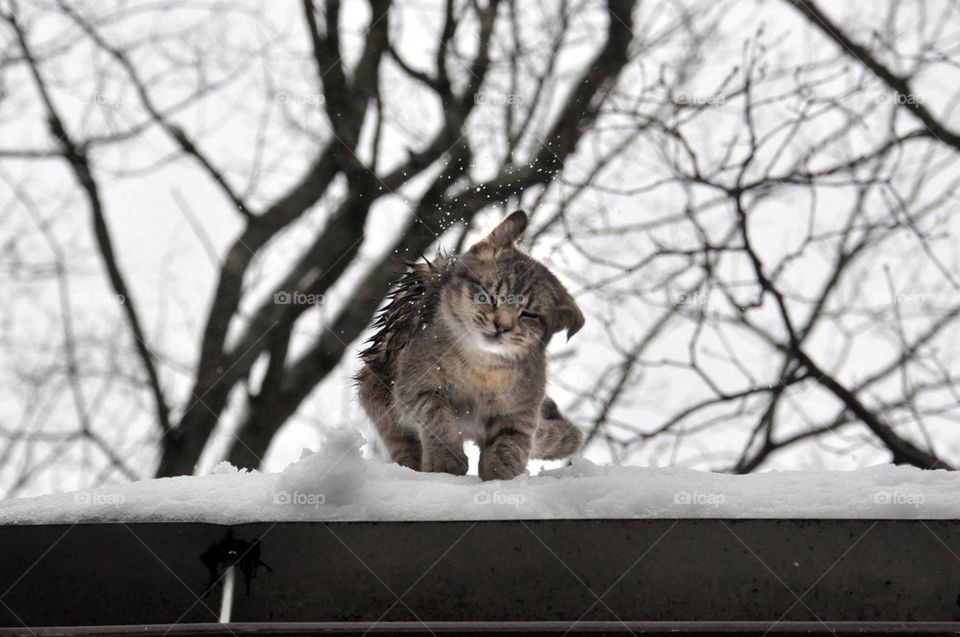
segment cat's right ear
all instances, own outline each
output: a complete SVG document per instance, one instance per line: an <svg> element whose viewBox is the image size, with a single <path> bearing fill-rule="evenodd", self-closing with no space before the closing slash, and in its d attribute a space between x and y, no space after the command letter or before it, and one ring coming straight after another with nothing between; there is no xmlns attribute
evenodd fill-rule
<svg viewBox="0 0 960 637"><path fill-rule="evenodd" d="M526 227L529 219L523 210L518 210L512 213L488 234L485 238L473 245L470 249L471 252L476 253L489 250L495 250L510 245L521 236Z"/></svg>
<svg viewBox="0 0 960 637"><path fill-rule="evenodd" d="M566 333L567 341L583 327L585 322L584 316L573 297L566 290L562 290L560 297L556 305L549 314L547 324L551 334L565 329Z"/></svg>

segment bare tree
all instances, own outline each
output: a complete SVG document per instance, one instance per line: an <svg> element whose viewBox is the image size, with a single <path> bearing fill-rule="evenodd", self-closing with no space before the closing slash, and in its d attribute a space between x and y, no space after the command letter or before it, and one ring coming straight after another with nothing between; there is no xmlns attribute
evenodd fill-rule
<svg viewBox="0 0 960 637"><path fill-rule="evenodd" d="M955 337L960 300L955 253L948 247L956 221L948 206L957 185L956 137L947 122L958 97L954 94L934 112L912 82L937 65L951 66L956 58L945 33L956 33L955 7L941 5L935 18L924 10L914 25L892 3L886 16L885 53L906 66L896 73L878 61L878 54L856 42L812 2L785 2L810 22L824 53L788 66L770 66L769 38L761 31L744 40L743 66L700 97L681 96L687 114L657 123L666 168L658 179L615 191L625 196L674 189L678 214L614 229L620 235L629 230L646 235L642 261L630 264L602 262L619 279L627 272L645 279L640 289L624 291L648 303L654 290L667 292L666 305L632 346L618 347L620 354L585 395L598 397L590 437L605 438L620 461L649 441L671 435L677 444L695 437L711 441L710 430L744 431L743 443L704 456L711 467L739 472L754 471L779 451L815 440L847 455L863 447L887 450L890 461L928 468L952 468L957 459L955 359L945 344ZM653 427L617 421L614 408L627 392L638 392L637 373L665 366L684 371L682 383L698 383L701 396L684 402ZM688 356L682 360L647 359L669 329L681 329ZM738 118L722 141L706 136L696 123L719 108ZM915 28L917 37L902 46L918 48L912 59L893 49L907 28ZM675 238L663 240L659 228L670 228Z"/></svg>
<svg viewBox="0 0 960 637"><path fill-rule="evenodd" d="M958 462L956 362L950 348L960 310L957 254L951 250L960 145L953 111L957 98L931 77L956 72L958 19L954 5L921 3L913 13L892 3L858 23L806 1L765 6L760 17L745 3L566 0L555 3L441 0L427 11L397 0L302 2L295 12L271 14L258 2L177 4L162 13L148 6L58 1L3 6L0 126L31 131L0 144L0 176L12 193L0 213L3 272L21 272L24 237L42 237L48 273L19 274L28 289L60 288L59 315L44 318L59 331L28 355L20 355L23 327L4 332L9 372L25 396L18 423L4 423L1 457L18 462L4 479L15 493L66 455L93 450L81 467L94 480L191 473L219 434L228 433L227 460L256 468L279 431L324 383L341 382L355 348L403 263L440 246L456 250L476 224L516 205L532 211L527 246L574 285L592 324L584 340L554 360L555 380L588 432L589 452L616 462L676 463L737 472L754 471L793 451L951 469ZM133 284L116 219L129 213L110 192L130 182L151 198L160 175L174 168L179 177L170 197L216 268L190 355L163 341L144 288ZM109 333L97 333L69 303L80 265L103 274ZM80 218L100 264L84 263L73 220ZM156 470L130 465L129 448L154 448ZM126 409L147 423L131 438L117 418ZM63 354L64 365L39 368L40 349Z"/></svg>

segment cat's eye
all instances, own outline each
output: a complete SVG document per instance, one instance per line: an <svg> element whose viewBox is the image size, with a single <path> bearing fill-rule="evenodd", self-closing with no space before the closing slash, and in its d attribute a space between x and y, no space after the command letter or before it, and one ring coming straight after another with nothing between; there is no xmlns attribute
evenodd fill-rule
<svg viewBox="0 0 960 637"><path fill-rule="evenodd" d="M475 303L483 305L493 305L493 297L486 290L483 286L475 284L473 287L473 299Z"/></svg>
<svg viewBox="0 0 960 637"><path fill-rule="evenodd" d="M532 320L540 320L540 315L536 313L526 310L520 312L520 318L526 318Z"/></svg>

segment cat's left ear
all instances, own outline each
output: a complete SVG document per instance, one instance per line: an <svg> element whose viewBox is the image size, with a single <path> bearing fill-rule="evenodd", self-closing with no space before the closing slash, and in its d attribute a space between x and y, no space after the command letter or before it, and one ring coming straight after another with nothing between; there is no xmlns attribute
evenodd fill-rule
<svg viewBox="0 0 960 637"><path fill-rule="evenodd" d="M585 322L584 316L573 297L566 290L562 290L562 293L549 317L549 325L552 334L562 330L566 330L567 341L581 329Z"/></svg>
<svg viewBox="0 0 960 637"><path fill-rule="evenodd" d="M527 225L528 221L526 213L522 210L517 210L511 214L496 227L483 239L472 246L470 251L475 253L488 250L496 250L510 245L521 236Z"/></svg>

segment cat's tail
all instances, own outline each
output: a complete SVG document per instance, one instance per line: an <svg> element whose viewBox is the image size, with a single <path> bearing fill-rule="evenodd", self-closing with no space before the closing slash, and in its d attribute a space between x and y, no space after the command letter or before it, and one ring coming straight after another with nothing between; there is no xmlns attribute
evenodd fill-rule
<svg viewBox="0 0 960 637"><path fill-rule="evenodd" d="M545 397L541 405L541 418L535 434L531 451L531 457L535 459L550 460L557 460L565 458L573 454L579 449L582 442L582 435L580 430L563 416L554 401L550 397Z"/></svg>

